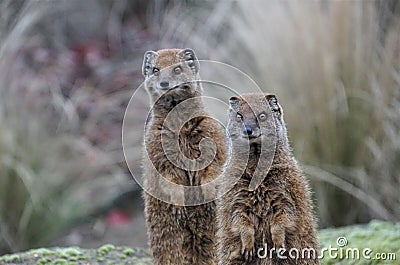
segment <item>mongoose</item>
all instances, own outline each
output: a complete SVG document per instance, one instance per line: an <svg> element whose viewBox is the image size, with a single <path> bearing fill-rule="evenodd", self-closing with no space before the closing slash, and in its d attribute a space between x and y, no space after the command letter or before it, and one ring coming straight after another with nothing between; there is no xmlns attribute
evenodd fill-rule
<svg viewBox="0 0 400 265"><path fill-rule="evenodd" d="M146 154L144 158L144 185L145 217L147 226L150 248L156 265L207 264L216 264L216 243L215 239L216 223L215 202L211 200L214 193L200 190L199 194L189 195L186 188L180 185L173 188L167 187L168 181L174 184L188 186L197 186L211 181L217 178L222 172L226 157L225 136L223 128L214 120L206 115L201 97L202 89L200 82L193 80L199 80L199 62L193 50L189 49L166 49L157 51L147 51L144 56L142 71L145 78L145 87L153 104L150 116L146 124L145 141ZM209 160L208 164L195 168L180 162L185 159L190 160L192 166L196 164L195 160ZM199 142L205 139L213 140L215 150L211 150L212 145L205 145ZM194 117L189 116L194 113L199 114ZM201 204L203 200L209 202Z"/></svg>
<svg viewBox="0 0 400 265"><path fill-rule="evenodd" d="M310 247L317 251L318 246L316 238L316 220L313 212L309 185L291 152L287 136L282 109L274 95L254 93L230 98L229 122L227 131L232 142L231 159L223 174L222 185L233 185L232 189L221 196L217 203L218 215L218 233L217 231L219 265L246 264L319 264L316 253L310 253L315 258L307 259ZM261 164L271 162L270 167L266 172L260 185L253 190L248 188L257 164ZM260 151L260 142L266 142L271 135L271 127L275 134L276 144L270 161L264 161ZM243 156L238 155L245 147L249 147L247 165L244 169L235 165L243 161ZM292 251L290 256L288 251L295 248L300 252L297 259L296 253ZM303 249L306 259L301 258ZM276 256L279 250L280 257Z"/></svg>

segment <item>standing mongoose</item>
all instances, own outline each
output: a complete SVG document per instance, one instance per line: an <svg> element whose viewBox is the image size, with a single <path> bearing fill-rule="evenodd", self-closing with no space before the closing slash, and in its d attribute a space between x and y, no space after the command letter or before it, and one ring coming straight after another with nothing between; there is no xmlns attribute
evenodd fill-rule
<svg viewBox="0 0 400 265"><path fill-rule="evenodd" d="M216 264L216 222L215 203L212 199L213 191L199 190L198 195L188 191L187 187L198 186L215 180L222 172L226 158L225 135L222 127L206 113L202 99L202 88L199 79L199 62L193 50L189 49L166 49L157 51L147 51L144 56L142 71L145 78L145 86L153 105L145 128L144 185L145 216L147 227L150 247L156 265L179 265L190 264L205 265ZM210 141L211 138L212 144L204 144L203 140ZM185 160L190 162L181 162Z"/></svg>
<svg viewBox="0 0 400 265"><path fill-rule="evenodd" d="M292 154L288 141L282 109L274 95L254 93L230 98L230 105L228 131L232 144L230 161L223 174L222 185L233 185L232 189L221 196L217 203L218 215L218 233L217 231L219 265L246 264L306 264L310 265L319 264L317 257L316 222L313 212L309 185ZM257 166L261 165L270 163L269 170L265 171L260 185L253 190L249 189L249 185ZM275 149L272 153L270 161L262 155L261 143L268 143L270 135L275 135L274 145ZM243 163L243 157L247 163L244 168L236 165ZM245 157L240 154L247 148L248 152ZM298 249L299 255L295 251L290 249ZM314 258L308 259L309 255Z"/></svg>

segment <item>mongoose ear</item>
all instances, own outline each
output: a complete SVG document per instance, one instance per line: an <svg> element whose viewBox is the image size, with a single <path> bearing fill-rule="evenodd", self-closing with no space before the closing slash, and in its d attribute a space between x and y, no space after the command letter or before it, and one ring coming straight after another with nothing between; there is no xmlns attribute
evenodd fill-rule
<svg viewBox="0 0 400 265"><path fill-rule="evenodd" d="M275 95L271 94L267 94L266 96L265 94L265 97L268 102L270 106L272 111L276 112L280 112L281 114L281 108Z"/></svg>
<svg viewBox="0 0 400 265"><path fill-rule="evenodd" d="M237 109L240 103L240 98L236 97L237 96L233 96L229 99L229 103L232 109Z"/></svg>
<svg viewBox="0 0 400 265"><path fill-rule="evenodd" d="M198 73L199 69L199 63L194 51L192 49L188 48L186 48L179 52L178 53L179 60L182 62L187 62L189 66L195 74Z"/></svg>
<svg viewBox="0 0 400 265"><path fill-rule="evenodd" d="M145 51L142 67L142 72L143 76L147 77L148 76L151 74L151 71L155 62L156 56L157 58L157 53L153 51L147 51L146 53Z"/></svg>

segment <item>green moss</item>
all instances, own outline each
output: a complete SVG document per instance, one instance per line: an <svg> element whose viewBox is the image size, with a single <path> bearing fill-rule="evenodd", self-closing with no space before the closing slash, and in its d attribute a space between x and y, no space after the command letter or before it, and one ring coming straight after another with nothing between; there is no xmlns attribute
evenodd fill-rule
<svg viewBox="0 0 400 265"><path fill-rule="evenodd" d="M82 255L82 251L81 251L78 249L74 247L70 247L72 248L68 248L61 251L64 251L62 252L69 256L77 256Z"/></svg>
<svg viewBox="0 0 400 265"><path fill-rule="evenodd" d="M45 249L37 249L28 251L20 254L6 255L0 258L0 265L21 264L50 265L71 265L75 264L79 265L86 264L116 264L114 265L123 264L130 264L135 265L138 263L149 265L151 264L151 257L142 249L134 249L126 247L117 247L110 245L105 245L98 249L90 250L81 249L77 247Z"/></svg>
<svg viewBox="0 0 400 265"><path fill-rule="evenodd" d="M30 250L29 253L31 253L33 255L39 255L44 256L53 255L55 252L51 250L44 248L40 248L38 249Z"/></svg>
<svg viewBox="0 0 400 265"><path fill-rule="evenodd" d="M83 261L88 259L88 257L84 255L81 255L77 256L77 258L78 261Z"/></svg>
<svg viewBox="0 0 400 265"><path fill-rule="evenodd" d="M110 251L115 250L115 246L114 246L110 244L105 244L107 245L104 245L98 249L98 252L103 255L105 255L110 252Z"/></svg>
<svg viewBox="0 0 400 265"><path fill-rule="evenodd" d="M69 262L67 260L63 259L57 259L52 263L55 265L69 265Z"/></svg>
<svg viewBox="0 0 400 265"><path fill-rule="evenodd" d="M378 253L394 253L398 259L390 261L360 259L360 260L349 259L331 258L327 255L321 260L321 264L328 265L374 265L378 264L387 265L400 265L400 223L396 224L392 224L387 222L374 221L367 225L359 225L340 228L320 230L319 235L320 248L337 247L337 239L340 235L346 237L347 243L343 248L344 253L348 248L360 248L358 249L370 248L374 254ZM102 264L106 265L115 264L149 265L153 263L148 249L133 248L125 247L116 247L112 245L105 245L97 249L89 250L81 249L77 247L64 248L42 249L31 250L20 254L6 255L0 258L0 265L21 264L52 265L63 265Z"/></svg>
<svg viewBox="0 0 400 265"><path fill-rule="evenodd" d="M130 256L134 254L136 252L131 248L125 248L123 251L124 254Z"/></svg>
<svg viewBox="0 0 400 265"><path fill-rule="evenodd" d="M50 263L52 261L48 258L41 258L41 259L37 261L36 265L45 265Z"/></svg>
<svg viewBox="0 0 400 265"><path fill-rule="evenodd" d="M325 253L322 263L328 265L332 264L343 265L347 264L360 265L368 264L372 265L379 264L400 264L400 224L392 224L388 222L377 221L373 221L366 225L359 225L333 229L329 229L321 230L319 236L320 248L339 248L345 258L347 252L351 259L342 258L344 259L329 257L329 253ZM393 260L379 260L374 258L377 253L384 253L390 255L392 255L387 253L393 253L397 259ZM347 242L344 247L339 247L337 241L338 237L345 237ZM370 254L371 258L369 260L363 257L362 253L366 248L371 249L372 253ZM353 259L350 251L356 248L359 250L355 250L360 253L360 259Z"/></svg>
<svg viewBox="0 0 400 265"><path fill-rule="evenodd" d="M0 259L1 262L9 262L7 263L14 262L19 262L21 258L20 259L19 255L15 254L10 254L12 255L6 255L1 258Z"/></svg>
<svg viewBox="0 0 400 265"><path fill-rule="evenodd" d="M73 262L79 261L79 257L75 256L72 256L68 257L69 262L70 261L74 261Z"/></svg>
<svg viewBox="0 0 400 265"><path fill-rule="evenodd" d="M58 253L56 254L58 258L63 259L68 259L68 255L63 253Z"/></svg>

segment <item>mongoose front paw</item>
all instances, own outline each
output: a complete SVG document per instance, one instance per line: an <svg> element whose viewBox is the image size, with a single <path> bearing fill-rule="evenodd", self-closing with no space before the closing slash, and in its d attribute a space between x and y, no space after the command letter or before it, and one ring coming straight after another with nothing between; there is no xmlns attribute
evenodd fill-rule
<svg viewBox="0 0 400 265"><path fill-rule="evenodd" d="M252 260L254 256L255 252L254 245L254 234L252 233L245 233L247 234L242 234L242 235L241 239L242 243L241 253L245 260L248 261Z"/></svg>
<svg viewBox="0 0 400 265"><path fill-rule="evenodd" d="M255 252L254 247L250 248L252 249L243 248L242 246L242 253L241 253L245 260L246 261L251 261L253 259Z"/></svg>
<svg viewBox="0 0 400 265"><path fill-rule="evenodd" d="M215 208L215 206L211 201L210 203L206 203L205 206L205 210L209 213L210 213L214 212Z"/></svg>
<svg viewBox="0 0 400 265"><path fill-rule="evenodd" d="M280 227L276 226L272 226L271 229L271 238L273 242L274 246L274 248L278 249L279 248L285 248L285 234L284 230Z"/></svg>
<svg viewBox="0 0 400 265"><path fill-rule="evenodd" d="M185 218L186 215L183 207L181 207L175 206L174 208L173 206L172 212L173 210L173 215L175 216L177 220L181 220Z"/></svg>

